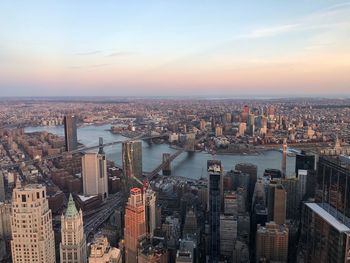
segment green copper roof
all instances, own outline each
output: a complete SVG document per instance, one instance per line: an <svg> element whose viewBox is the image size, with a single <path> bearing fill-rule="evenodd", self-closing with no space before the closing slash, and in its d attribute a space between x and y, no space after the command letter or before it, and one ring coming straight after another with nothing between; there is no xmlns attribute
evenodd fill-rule
<svg viewBox="0 0 350 263"><path fill-rule="evenodd" d="M70 194L69 199L67 206L67 209L65 215L67 217L72 217L78 214L78 210L77 210L73 199L72 194Z"/></svg>

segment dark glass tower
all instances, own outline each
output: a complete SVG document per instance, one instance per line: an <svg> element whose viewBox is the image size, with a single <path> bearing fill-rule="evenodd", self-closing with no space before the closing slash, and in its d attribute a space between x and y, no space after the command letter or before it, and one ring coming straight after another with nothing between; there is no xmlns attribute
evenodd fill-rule
<svg viewBox="0 0 350 263"><path fill-rule="evenodd" d="M221 163L217 163L208 161L209 185L209 223L210 231L209 252L208 250L209 256L209 262L219 262L220 250L220 219L221 197L220 193L221 183L221 176L222 172Z"/></svg>
<svg viewBox="0 0 350 263"><path fill-rule="evenodd" d="M78 146L77 137L77 133L76 120L75 116L70 115L66 115L65 117L64 115L64 121L65 141L65 150L68 151L76 150Z"/></svg>
<svg viewBox="0 0 350 263"><path fill-rule="evenodd" d="M301 153L296 155L295 172L298 177L298 171L301 170L314 170L315 168L315 156L307 153L303 151Z"/></svg>

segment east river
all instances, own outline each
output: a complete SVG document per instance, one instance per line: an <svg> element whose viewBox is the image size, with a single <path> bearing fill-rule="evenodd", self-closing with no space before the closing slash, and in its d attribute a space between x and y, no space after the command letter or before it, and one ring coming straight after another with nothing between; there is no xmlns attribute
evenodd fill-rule
<svg viewBox="0 0 350 263"><path fill-rule="evenodd" d="M191 154L183 153L172 162L171 166L173 175L186 177L195 179L206 175L206 164L207 160L212 159L221 160L225 170L232 170L236 164L243 162L252 163L258 166L258 176L261 176L266 168L273 168L280 169L281 165L282 155L279 151L269 150L256 155L213 155L203 152L196 152ZM128 139L118 134L112 134L109 130L111 125L96 126L92 125L78 128L78 141L86 146L97 145L99 137L103 137L105 143ZM177 151L166 144L150 144L143 142L143 171L150 171L159 165L162 160L162 154L166 152L171 153ZM116 164L121 165L121 143L104 148L108 159L115 161ZM54 127L29 127L25 128L25 132L46 131L60 136L64 136L64 130L63 126L56 126ZM295 157L287 157L287 175L294 174Z"/></svg>

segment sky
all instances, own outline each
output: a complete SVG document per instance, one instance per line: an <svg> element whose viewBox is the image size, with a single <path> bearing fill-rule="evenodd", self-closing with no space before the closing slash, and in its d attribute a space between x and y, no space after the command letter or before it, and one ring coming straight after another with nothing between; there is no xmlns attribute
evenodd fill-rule
<svg viewBox="0 0 350 263"><path fill-rule="evenodd" d="M87 0L33 1L0 1L0 96L209 96L350 96L350 2L317 0L288 1L178 0L91 1Z"/></svg>

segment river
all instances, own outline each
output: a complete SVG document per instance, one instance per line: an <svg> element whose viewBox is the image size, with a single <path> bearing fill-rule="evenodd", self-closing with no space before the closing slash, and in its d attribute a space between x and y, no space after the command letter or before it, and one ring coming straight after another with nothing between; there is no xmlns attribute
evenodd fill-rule
<svg viewBox="0 0 350 263"><path fill-rule="evenodd" d="M231 170L237 163L246 162L252 163L258 166L258 176L261 176L266 168L272 168L281 169L282 154L274 150L270 150L257 155L213 155L203 152L196 152L191 154L187 153L183 153L173 161L171 165L172 169L172 174L178 176L182 176L195 179L206 175L206 160L213 159L221 160L225 170ZM105 125L99 126L91 125L78 128L77 134L79 142L87 146L97 145L99 137L103 137L105 143L128 139L120 135L112 134L109 130L111 125ZM166 152L172 153L177 150L171 148L166 144L150 144L143 142L143 171L150 171L160 164L162 158L162 154ZM108 159L115 161L116 164L121 165L121 144L104 148ZM63 126L47 127L29 127L25 128L25 132L46 131L60 136L64 136L64 130ZM287 175L294 174L295 157L287 157Z"/></svg>

